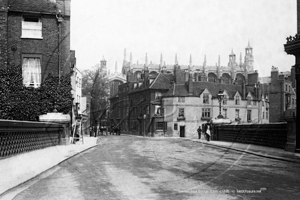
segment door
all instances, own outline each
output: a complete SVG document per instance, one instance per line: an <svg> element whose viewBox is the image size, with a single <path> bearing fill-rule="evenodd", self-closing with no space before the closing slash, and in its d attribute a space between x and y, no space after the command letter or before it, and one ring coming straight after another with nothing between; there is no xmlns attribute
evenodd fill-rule
<svg viewBox="0 0 300 200"><path fill-rule="evenodd" d="M185 137L185 126L180 126L180 137Z"/></svg>

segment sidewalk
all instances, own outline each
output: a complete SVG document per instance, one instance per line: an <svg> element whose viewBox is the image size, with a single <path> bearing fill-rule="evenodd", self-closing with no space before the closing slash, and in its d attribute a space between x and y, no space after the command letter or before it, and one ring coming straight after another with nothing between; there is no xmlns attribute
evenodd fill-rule
<svg viewBox="0 0 300 200"><path fill-rule="evenodd" d="M63 145L50 147L21 154L0 160L0 196L7 191L33 178L47 170L57 165L67 159L93 147L97 145L97 137L84 137L84 144L77 142L77 144Z"/></svg>
<svg viewBox="0 0 300 200"><path fill-rule="evenodd" d="M177 137L151 137L153 139L172 139L189 140L195 142L202 143L200 144L205 145L212 146L227 149L233 150L241 152L258 156L273 159L290 162L296 163L300 163L300 153L296 153L285 151L284 149L262 146L251 144L238 143L234 142L218 141L209 141L209 142L205 140L203 135L202 135L201 139L196 139ZM131 135L121 134L122 136L126 136L139 137L143 138L143 136ZM145 138L149 138L150 137L145 137Z"/></svg>
<svg viewBox="0 0 300 200"><path fill-rule="evenodd" d="M300 163L300 153L296 153L285 151L284 149L262 146L251 144L238 143L234 142L218 141L209 141L209 142L203 139L190 139L194 142L198 142L204 144L202 145L214 146L223 148L237 151L262 157L284 161L296 163Z"/></svg>

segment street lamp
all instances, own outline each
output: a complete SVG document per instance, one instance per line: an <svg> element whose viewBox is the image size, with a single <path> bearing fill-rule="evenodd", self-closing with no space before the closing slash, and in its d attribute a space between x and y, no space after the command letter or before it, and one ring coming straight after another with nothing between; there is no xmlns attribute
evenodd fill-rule
<svg viewBox="0 0 300 200"><path fill-rule="evenodd" d="M218 96L217 94L218 98L219 104L219 114L217 118L220 119L224 118L221 113L221 104L224 97L224 95L220 89Z"/></svg>
<svg viewBox="0 0 300 200"><path fill-rule="evenodd" d="M145 124L146 114L143 115L144 123L144 138L145 136Z"/></svg>

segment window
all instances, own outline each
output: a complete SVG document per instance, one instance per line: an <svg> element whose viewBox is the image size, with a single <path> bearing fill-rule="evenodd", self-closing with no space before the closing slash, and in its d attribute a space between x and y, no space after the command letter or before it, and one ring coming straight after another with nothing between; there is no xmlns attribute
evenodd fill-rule
<svg viewBox="0 0 300 200"><path fill-rule="evenodd" d="M22 65L22 70L23 84L27 87L34 87L36 88L40 86L41 84L41 61L40 57L31 57L23 56Z"/></svg>
<svg viewBox="0 0 300 200"><path fill-rule="evenodd" d="M247 121L250 122L251 122L251 110L247 110Z"/></svg>
<svg viewBox="0 0 300 200"><path fill-rule="evenodd" d="M161 115L162 114L161 110L161 106L159 105L155 105L155 114L157 115Z"/></svg>
<svg viewBox="0 0 300 200"><path fill-rule="evenodd" d="M178 102L185 102L185 97L178 97Z"/></svg>
<svg viewBox="0 0 300 200"><path fill-rule="evenodd" d="M224 95L223 100L223 105L227 105L227 95Z"/></svg>
<svg viewBox="0 0 300 200"><path fill-rule="evenodd" d="M42 39L42 23L40 18L35 16L24 16L22 22L22 38L31 38Z"/></svg>
<svg viewBox="0 0 300 200"><path fill-rule="evenodd" d="M209 104L209 94L203 94L203 104Z"/></svg>
<svg viewBox="0 0 300 200"><path fill-rule="evenodd" d="M266 109L266 119L270 118L269 117L268 109Z"/></svg>
<svg viewBox="0 0 300 200"><path fill-rule="evenodd" d="M238 105L240 105L240 96L236 96L235 100L235 104Z"/></svg>
<svg viewBox="0 0 300 200"><path fill-rule="evenodd" d="M237 109L235 111L235 118L238 119L240 115L239 116L239 111L241 110Z"/></svg>
<svg viewBox="0 0 300 200"><path fill-rule="evenodd" d="M181 117L184 117L184 108L179 108L179 115L177 116Z"/></svg>
<svg viewBox="0 0 300 200"><path fill-rule="evenodd" d="M145 113L148 114L149 114L149 105L146 105L145 108Z"/></svg>
<svg viewBox="0 0 300 200"><path fill-rule="evenodd" d="M247 105L251 105L251 97L247 97Z"/></svg>
<svg viewBox="0 0 300 200"><path fill-rule="evenodd" d="M161 99L162 93L160 92L155 92L155 99Z"/></svg>
<svg viewBox="0 0 300 200"><path fill-rule="evenodd" d="M174 130L178 130L178 124L176 122L174 125Z"/></svg>
<svg viewBox="0 0 300 200"><path fill-rule="evenodd" d="M224 116L224 118L227 118L227 109L225 108L223 108Z"/></svg>
<svg viewBox="0 0 300 200"><path fill-rule="evenodd" d="M163 130L164 128L164 122L157 122L156 125L156 130Z"/></svg>
<svg viewBox="0 0 300 200"><path fill-rule="evenodd" d="M202 108L202 117L205 118L210 118L211 114L210 116L211 110L210 108Z"/></svg>
<svg viewBox="0 0 300 200"><path fill-rule="evenodd" d="M295 99L293 97L292 101L292 105L296 104L295 103Z"/></svg>

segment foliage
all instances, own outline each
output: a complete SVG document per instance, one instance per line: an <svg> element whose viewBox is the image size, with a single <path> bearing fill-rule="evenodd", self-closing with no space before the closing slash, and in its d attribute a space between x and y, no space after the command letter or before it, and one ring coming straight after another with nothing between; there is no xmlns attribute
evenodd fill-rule
<svg viewBox="0 0 300 200"><path fill-rule="evenodd" d="M105 112L107 104L108 92L109 88L108 87L108 78L105 69L98 64L93 67L93 68L88 70L84 70L82 74L82 88L83 86L82 93L84 95L89 95L92 97L91 100L91 118L92 125L95 125L97 122Z"/></svg>
<svg viewBox="0 0 300 200"><path fill-rule="evenodd" d="M22 75L21 71L8 69L9 70L5 70L1 69L0 72L0 119L19 120L34 121L38 121L38 116L44 114L54 111L54 107L59 112L66 114L71 112L72 98L71 92L71 88L70 75L62 76L59 85L58 77L52 76L50 73L39 88L25 87L22 82ZM21 69L17 67L16 69Z"/></svg>

